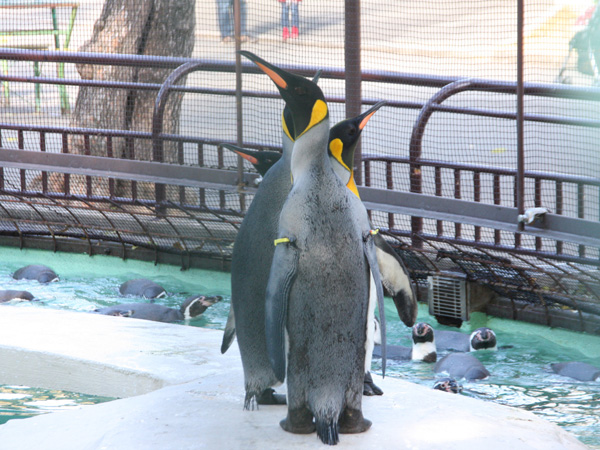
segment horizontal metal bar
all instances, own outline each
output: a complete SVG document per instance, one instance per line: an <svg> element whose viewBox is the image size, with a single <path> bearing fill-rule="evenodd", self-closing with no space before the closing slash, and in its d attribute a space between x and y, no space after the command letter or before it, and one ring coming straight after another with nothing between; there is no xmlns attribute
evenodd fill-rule
<svg viewBox="0 0 600 450"><path fill-rule="evenodd" d="M237 172L227 170L175 165L171 164L69 154L0 149L0 165L6 167L125 179L175 185L224 190L238 190ZM517 209L513 208L426 195L364 187L359 187L359 192L367 208L387 212L469 224L519 233L517 222ZM543 223L528 225L524 233L542 237L596 247L600 247L600 223L551 214L546 214ZM257 174L244 173L244 188L247 193L255 192L254 184Z"/></svg>
<svg viewBox="0 0 600 450"><path fill-rule="evenodd" d="M495 174L507 176L516 176L517 170L513 169L498 167L456 163L443 161L427 160L418 160L417 164L421 166L461 170L484 173ZM596 186L600 186L600 178L596 178L573 175L567 175L554 173L531 171L526 171L524 176L527 178L583 184ZM372 161L389 162L403 164L411 164L410 158L370 153L363 153L363 161Z"/></svg>
<svg viewBox="0 0 600 450"><path fill-rule="evenodd" d="M367 209L458 223L465 223L477 226L508 231L514 233L522 233L555 240L571 242L578 244L600 248L600 222L594 222L587 220L567 217L547 213L540 224L536 223L528 225L524 231L518 230L518 209L514 208L455 199L413 193L363 187L358 187L359 193Z"/></svg>
<svg viewBox="0 0 600 450"><path fill-rule="evenodd" d="M16 168L112 178L194 187L224 190L238 190L237 171L177 165L162 163L81 155L18 150L0 149L0 166ZM248 186L254 186L254 180L258 178L259 174L244 173L244 184ZM254 188L248 187L247 192L255 192Z"/></svg>
<svg viewBox="0 0 600 450"><path fill-rule="evenodd" d="M191 61L202 61L206 67L202 70L225 72L235 72L235 63L231 62L185 58L137 55L59 51L42 51L6 48L0 47L0 59L57 62L85 64L118 65L122 66L174 68ZM442 87L463 78L456 77L448 77L373 70L362 72L362 82L379 82L415 85L425 87ZM556 84L526 83L524 87L526 95L586 100L591 101L600 101L600 88ZM322 70L321 78L345 79L345 71L340 68L281 65L280 68L305 76L313 76L317 70ZM490 92L516 94L516 83L493 80L472 79L473 90ZM261 70L249 61L242 64L244 73L262 74Z"/></svg>

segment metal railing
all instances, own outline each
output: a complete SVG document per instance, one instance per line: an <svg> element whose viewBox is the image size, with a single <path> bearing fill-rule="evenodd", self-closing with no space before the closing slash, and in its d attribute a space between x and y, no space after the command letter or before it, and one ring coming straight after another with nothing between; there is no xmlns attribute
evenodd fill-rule
<svg viewBox="0 0 600 450"><path fill-rule="evenodd" d="M482 80L462 80L386 72L367 72L362 74L362 81L442 88L427 103L389 101L386 107L420 109L411 138L408 158L397 157L366 152L362 157L365 175L365 187L360 188L362 198L370 209L389 213L385 227L392 234L412 237L412 247L419 248L423 238L445 240L481 247L495 247L598 265L597 251L587 249L600 247L600 228L598 220L587 218L584 199L591 189L600 189L600 179L548 173L528 172L521 174L515 169L427 160L421 157L422 140L429 118L437 112L514 120L518 115L513 112L443 105L443 101L459 92L476 91L516 94L517 84ZM218 206L210 208L216 213L243 214L246 201L233 206L226 201L224 192L234 193L240 200L253 193L254 173L224 169L222 143L212 139L162 133L162 106L169 92L235 96L236 90L175 85L177 79L193 71L236 72L235 64L177 58L0 49L0 59L88 64L104 64L171 68L175 70L164 85L142 83L1 76L4 81L147 90L157 91L153 131L149 133L126 130L107 130L0 123L0 130L12 130L17 132L17 150L9 149L0 136L0 191L31 197L45 196L57 199L81 199L88 202L120 202L124 204L142 203L160 214L173 203L173 199L166 200L164 185L199 188L199 199L205 198L204 188L220 192ZM532 180L535 186L535 206L542 206L542 184L553 182L555 210L542 221L523 229L518 220L518 196L526 195L513 188L514 202L507 202L500 183L502 177L509 177L513 186L519 186L519 177ZM524 95L600 102L600 89L550 85L524 84ZM176 142L181 163L184 144L196 146L198 165L163 164L162 146L164 142ZM523 120L580 127L600 128L600 120L524 113ZM83 136L85 153L89 154L89 141L93 136L105 139L106 157L69 154L68 139L71 135ZM576 185L578 217L565 217L561 207L567 195L565 185ZM410 175L410 192L394 191L394 166L408 166ZM135 160L134 140L152 140L154 148L153 162ZM371 164L380 162L386 165L386 189L372 189ZM115 198L114 181L117 177L134 181L131 198ZM155 182L156 194L152 200L136 198L135 182ZM492 176L494 204L481 203L480 195L483 176ZM127 160L111 158L114 139L124 139L131 157ZM61 193L48 188L48 171L64 174L64 189ZM27 187L27 170L41 171L42 187L38 193ZM441 197L444 171L452 171L454 198ZM186 201L185 190L181 188L177 203L192 212L206 209L206 204ZM20 171L19 187L6 185L3 170L13 167ZM461 183L467 176L474 186L473 201L461 200ZM94 191L91 178L101 176L109 177L108 192L103 194ZM25 151L25 133L38 135L38 152ZM411 215L411 229L398 229L393 214ZM85 189L72 193L70 180L71 175L85 176ZM48 135L60 136L59 153L46 152ZM322 78L345 79L343 70L324 68ZM274 93L242 91L244 98L277 98ZM423 228L423 216L436 220L436 230L433 234ZM530 249L522 244L521 235L535 235L535 245ZM563 244L566 240L578 246L578 254L565 253ZM243 142L248 147L270 149L278 147L260 142ZM494 229L493 241L482 240L481 228ZM474 225L473 237L466 237L461 230L463 223ZM304 75L312 75L317 69L284 67ZM217 164L204 164L205 151L216 155ZM434 186L435 196L422 194L423 182ZM242 64L243 73L261 73L254 65ZM515 238L510 246L501 236L501 230L512 234ZM425 167L433 169L433 179L424 179ZM448 234L444 222L454 222L454 233ZM327 98L329 102L342 103L342 98ZM365 99L365 105L377 101Z"/></svg>

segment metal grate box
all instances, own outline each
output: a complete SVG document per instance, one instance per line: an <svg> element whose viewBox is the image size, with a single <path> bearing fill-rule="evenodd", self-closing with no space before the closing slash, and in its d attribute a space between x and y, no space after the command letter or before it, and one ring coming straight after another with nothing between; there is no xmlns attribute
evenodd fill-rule
<svg viewBox="0 0 600 450"><path fill-rule="evenodd" d="M429 313L434 316L441 316L459 319L465 321L469 320L469 304L468 299L467 284L465 279L455 275L434 275L428 277L428 297Z"/></svg>

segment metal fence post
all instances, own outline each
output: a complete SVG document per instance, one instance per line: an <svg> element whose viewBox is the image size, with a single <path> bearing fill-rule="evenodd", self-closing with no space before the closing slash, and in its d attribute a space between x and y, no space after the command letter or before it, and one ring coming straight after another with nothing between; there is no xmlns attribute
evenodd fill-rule
<svg viewBox="0 0 600 450"><path fill-rule="evenodd" d="M237 145L241 147L243 144L243 121L242 70L240 50L241 50L241 9L240 0L234 0L234 23L235 45L235 57L236 91L235 95L236 99L236 123L237 121L236 139ZM238 155L237 160L237 165L238 185L241 186L243 182L244 174L243 158ZM241 212L245 210L245 196L242 192L239 196Z"/></svg>
<svg viewBox="0 0 600 450"><path fill-rule="evenodd" d="M523 214L525 209L524 200L524 174L525 170L524 139L524 67L524 50L523 46L524 42L524 0L518 0L517 5L517 103L516 107L517 143L517 167L516 190L516 199L518 214ZM521 221L518 226L520 231L524 229L524 225Z"/></svg>
<svg viewBox="0 0 600 450"><path fill-rule="evenodd" d="M361 87L361 61L360 4L360 0L345 0L345 43L344 47L345 55L345 88L346 110L346 118L355 117L361 113L362 100ZM362 152L359 143L355 151L354 158L354 177L357 184L362 186Z"/></svg>

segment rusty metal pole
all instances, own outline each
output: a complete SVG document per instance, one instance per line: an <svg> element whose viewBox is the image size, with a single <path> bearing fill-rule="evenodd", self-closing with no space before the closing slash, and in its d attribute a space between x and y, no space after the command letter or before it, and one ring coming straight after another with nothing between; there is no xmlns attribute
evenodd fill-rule
<svg viewBox="0 0 600 450"><path fill-rule="evenodd" d="M516 199L518 214L523 214L525 207L524 179L525 165L524 140L524 0L518 0L517 5L517 106L517 121L517 164ZM519 231L524 229L523 223L519 223ZM517 234L516 239L517 239L516 246L519 246L519 239Z"/></svg>
<svg viewBox="0 0 600 450"><path fill-rule="evenodd" d="M237 124L236 141L238 146L243 146L243 114L242 91L242 70L240 50L241 50L241 15L240 0L234 0L234 24L235 46L235 58L236 88L236 118ZM243 183L243 158L238 155L237 160L238 187ZM239 197L241 211L245 211L245 197L242 192Z"/></svg>
<svg viewBox="0 0 600 450"><path fill-rule="evenodd" d="M360 0L345 0L345 86L346 108L346 118L355 117L361 113L362 100L361 87L361 61L360 4ZM362 155L360 142L355 151L354 160L354 177L357 184L362 186Z"/></svg>

